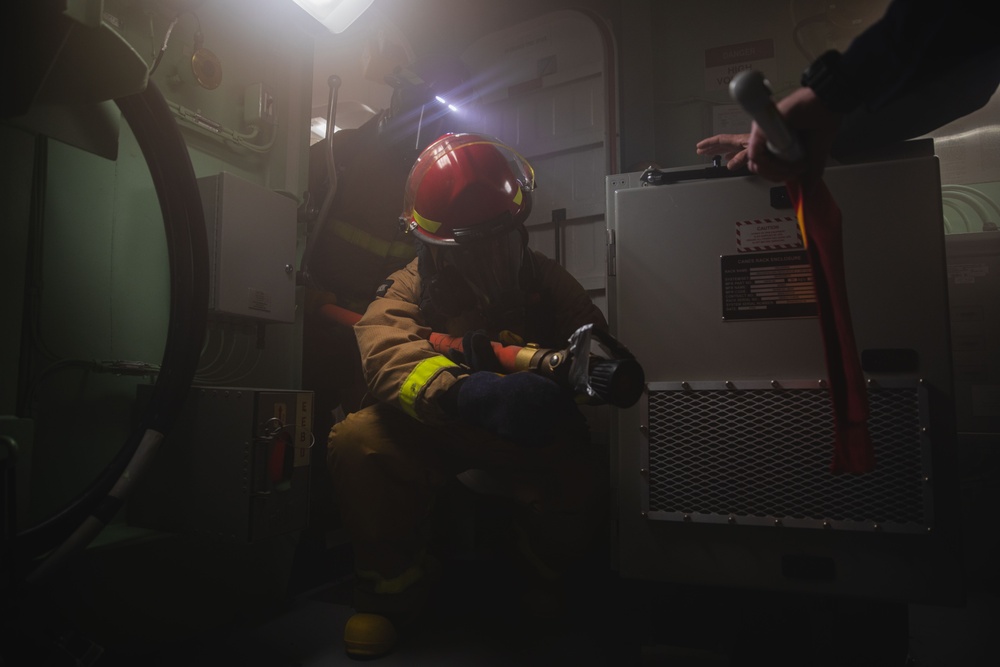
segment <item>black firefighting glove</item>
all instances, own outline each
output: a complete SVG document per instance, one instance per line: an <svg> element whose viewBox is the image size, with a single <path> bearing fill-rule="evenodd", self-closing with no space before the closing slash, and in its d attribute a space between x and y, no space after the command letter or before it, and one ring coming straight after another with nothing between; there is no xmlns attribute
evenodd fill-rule
<svg viewBox="0 0 1000 667"><path fill-rule="evenodd" d="M493 349L492 342L488 335L482 330L476 330L466 333L463 337L463 349L464 363L474 371L488 371L496 373L504 372L498 359Z"/></svg>
<svg viewBox="0 0 1000 667"><path fill-rule="evenodd" d="M557 435L577 432L585 426L585 419L573 400L572 395L553 381L530 371L501 375L489 372L476 372L459 380L449 389L446 401L450 411L460 420L483 428L505 439L526 447L536 448L552 444Z"/></svg>

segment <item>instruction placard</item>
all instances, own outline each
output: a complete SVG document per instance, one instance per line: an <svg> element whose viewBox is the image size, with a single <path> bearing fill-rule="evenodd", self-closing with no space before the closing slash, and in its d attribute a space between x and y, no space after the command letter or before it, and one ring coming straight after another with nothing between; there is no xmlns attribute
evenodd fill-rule
<svg viewBox="0 0 1000 667"><path fill-rule="evenodd" d="M805 250L797 250L721 256L721 263L723 320L734 320L809 317L816 316L817 310L812 272Z"/></svg>

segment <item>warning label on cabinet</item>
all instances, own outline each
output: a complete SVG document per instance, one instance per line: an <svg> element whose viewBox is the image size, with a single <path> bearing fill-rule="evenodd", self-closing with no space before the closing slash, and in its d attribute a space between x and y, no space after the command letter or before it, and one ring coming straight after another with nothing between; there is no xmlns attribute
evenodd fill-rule
<svg viewBox="0 0 1000 667"><path fill-rule="evenodd" d="M814 285L811 269L805 250L721 256L721 265L723 320L732 320L808 317L817 315Z"/></svg>
<svg viewBox="0 0 1000 667"><path fill-rule="evenodd" d="M804 247L797 220L790 217L769 219L760 219L736 222L736 244L738 252L756 252L774 250L799 249Z"/></svg>

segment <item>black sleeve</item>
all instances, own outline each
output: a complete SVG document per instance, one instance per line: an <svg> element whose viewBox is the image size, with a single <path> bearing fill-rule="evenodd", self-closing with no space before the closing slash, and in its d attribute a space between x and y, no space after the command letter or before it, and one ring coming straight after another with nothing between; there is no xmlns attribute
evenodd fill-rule
<svg viewBox="0 0 1000 667"><path fill-rule="evenodd" d="M996 66L1000 32L990 14L988 0L893 0L882 18L857 37L843 54L842 65L844 75L852 84L863 105L872 112L925 86L971 69L983 80L983 88L995 91L1000 74L1000 67ZM956 88L953 97L963 98L967 94L960 88ZM991 59L994 67L981 67L983 58Z"/></svg>
<svg viewBox="0 0 1000 667"><path fill-rule="evenodd" d="M1000 33L989 15L986 0L893 0L883 17L855 39L844 53L841 62L842 72L862 104L845 118L832 151L833 156L841 159L926 134L985 105L1000 84Z"/></svg>

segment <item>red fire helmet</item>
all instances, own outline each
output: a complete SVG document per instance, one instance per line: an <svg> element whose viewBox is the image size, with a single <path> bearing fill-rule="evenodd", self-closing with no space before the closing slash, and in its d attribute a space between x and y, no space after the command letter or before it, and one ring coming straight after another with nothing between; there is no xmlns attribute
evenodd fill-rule
<svg viewBox="0 0 1000 667"><path fill-rule="evenodd" d="M513 149L494 138L478 134L444 134L422 151L411 170L406 185L401 223L422 240L437 245L447 246L492 235L522 223L529 215L531 208L531 192L535 186L533 170L529 163Z"/></svg>

